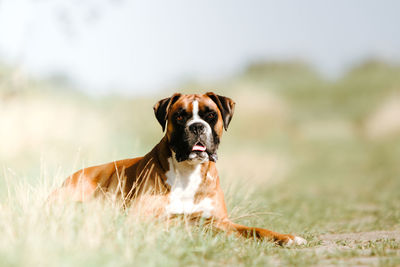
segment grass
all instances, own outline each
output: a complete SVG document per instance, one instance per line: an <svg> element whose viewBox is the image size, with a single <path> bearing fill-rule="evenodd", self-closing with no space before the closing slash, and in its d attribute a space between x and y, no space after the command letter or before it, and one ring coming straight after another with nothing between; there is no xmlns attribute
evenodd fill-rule
<svg viewBox="0 0 400 267"><path fill-rule="evenodd" d="M3 144L11 149L0 153L3 170L0 179L0 266L198 266L202 265L255 266L281 265L286 266L334 265L345 266L398 266L400 262L400 130L393 127L383 135L369 135L366 123L386 100L400 91L399 67L370 62L355 69L337 82L326 82L309 68L303 68L300 63L290 64L255 65L241 75L207 88L219 88L237 102L237 109L231 125L222 140L218 165L230 215L236 222L266 228L285 233L294 233L306 238L309 242L306 246L291 248L278 247L268 242L225 235L200 226L189 226L182 220L167 226L164 222L140 220L110 204L88 203L70 203L52 206L44 204L48 194L71 172L84 166L144 154L161 138L161 129L153 117L151 107L158 97L142 99L127 99L116 96L96 99L78 95L53 95L22 90L10 99L1 100L0 119L2 123L9 123L8 131L0 130ZM80 127L81 122L90 123L90 127ZM43 123L52 125L43 132ZM20 123L6 121L11 116ZM17 133L17 129L25 129L24 135ZM243 88L253 88L244 93Z"/></svg>

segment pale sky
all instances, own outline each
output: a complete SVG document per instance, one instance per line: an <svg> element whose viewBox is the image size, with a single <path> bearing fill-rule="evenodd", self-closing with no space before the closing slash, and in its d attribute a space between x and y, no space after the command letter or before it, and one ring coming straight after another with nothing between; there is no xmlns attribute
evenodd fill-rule
<svg viewBox="0 0 400 267"><path fill-rule="evenodd" d="M0 0L0 60L16 64L29 73L41 76L57 72L64 72L74 79L83 89L91 93L108 93L113 87L123 93L140 94L155 92L189 78L216 79L239 72L251 61L268 60L303 59L311 63L319 71L331 77L339 75L354 64L372 56L396 62L400 62L400 1L392 0L383 1L353 0L310 1L214 0L148 0L144 1L116 0Z"/></svg>

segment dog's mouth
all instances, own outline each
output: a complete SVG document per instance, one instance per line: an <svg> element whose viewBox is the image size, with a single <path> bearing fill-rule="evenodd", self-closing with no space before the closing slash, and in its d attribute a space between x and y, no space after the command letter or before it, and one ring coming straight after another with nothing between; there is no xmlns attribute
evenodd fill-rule
<svg viewBox="0 0 400 267"><path fill-rule="evenodd" d="M193 152L202 152L206 151L206 146L205 146L200 142L198 142L193 146L192 151Z"/></svg>
<svg viewBox="0 0 400 267"><path fill-rule="evenodd" d="M191 148L189 154L182 154L176 153L176 158L178 162L187 160L190 162L195 162L193 163L199 162L203 162L207 160L209 160L215 162L217 161L217 155L215 151L211 150L208 150L211 148L212 150L212 146L208 147L202 142L204 141L197 141Z"/></svg>

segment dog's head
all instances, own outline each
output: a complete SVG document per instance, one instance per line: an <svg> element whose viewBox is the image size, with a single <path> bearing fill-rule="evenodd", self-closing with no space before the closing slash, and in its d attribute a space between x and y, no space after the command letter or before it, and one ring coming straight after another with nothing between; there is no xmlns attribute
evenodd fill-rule
<svg viewBox="0 0 400 267"><path fill-rule="evenodd" d="M232 99L209 92L203 95L199 94L183 95L177 93L168 98L163 99L157 102L154 107L155 116L161 125L164 131L166 127L166 135L170 148L174 152L176 160L179 162L188 160L195 162L200 162L208 160L217 161L217 150L222 134L224 128L227 129L233 115L235 104Z"/></svg>

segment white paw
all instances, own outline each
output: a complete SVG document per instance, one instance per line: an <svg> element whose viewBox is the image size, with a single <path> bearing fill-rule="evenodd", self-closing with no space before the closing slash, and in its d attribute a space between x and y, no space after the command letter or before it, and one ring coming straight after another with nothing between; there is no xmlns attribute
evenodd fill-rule
<svg viewBox="0 0 400 267"><path fill-rule="evenodd" d="M294 239L290 239L286 244L286 246L300 245L304 245L308 243L307 242L304 238L297 236L295 236Z"/></svg>

